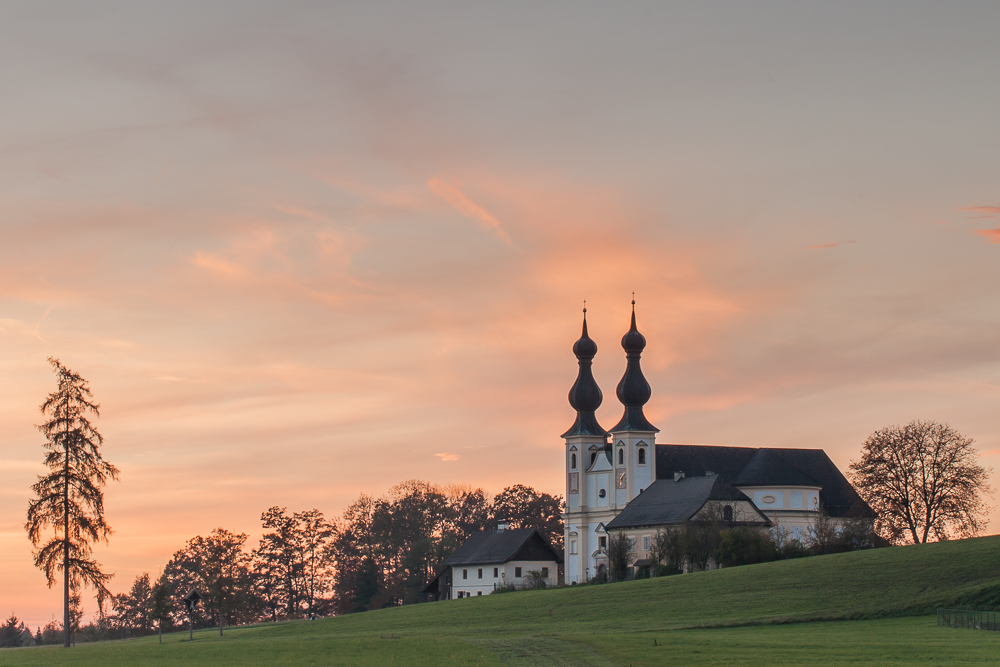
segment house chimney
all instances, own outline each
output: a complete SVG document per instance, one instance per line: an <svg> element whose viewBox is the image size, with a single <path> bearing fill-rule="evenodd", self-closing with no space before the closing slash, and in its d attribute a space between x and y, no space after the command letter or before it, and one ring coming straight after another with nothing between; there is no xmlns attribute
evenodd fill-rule
<svg viewBox="0 0 1000 667"><path fill-rule="evenodd" d="M685 473L682 471L676 471L674 474L674 481L676 482L685 477Z"/></svg>
<svg viewBox="0 0 1000 667"><path fill-rule="evenodd" d="M503 532L508 528L508 524L504 523L499 523L497 527L497 532Z"/></svg>

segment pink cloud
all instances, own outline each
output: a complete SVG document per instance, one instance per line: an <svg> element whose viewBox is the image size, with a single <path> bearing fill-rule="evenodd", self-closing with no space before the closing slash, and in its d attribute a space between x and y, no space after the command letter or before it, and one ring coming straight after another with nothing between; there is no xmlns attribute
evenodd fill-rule
<svg viewBox="0 0 1000 667"><path fill-rule="evenodd" d="M975 230L976 235L985 237L991 244L1000 244L1000 227L995 229Z"/></svg>
<svg viewBox="0 0 1000 667"><path fill-rule="evenodd" d="M509 237L498 219L481 206L470 200L456 187L438 178L433 178L427 181L427 186L430 191L463 215L479 222L482 228L492 230L496 236L505 242L508 246L512 245Z"/></svg>
<svg viewBox="0 0 1000 667"><path fill-rule="evenodd" d="M823 249L836 247L839 243L832 242L810 246L806 249Z"/></svg>
<svg viewBox="0 0 1000 667"><path fill-rule="evenodd" d="M973 217L982 218L1000 218L1000 206L972 206L968 207L962 207L958 210L979 214Z"/></svg>

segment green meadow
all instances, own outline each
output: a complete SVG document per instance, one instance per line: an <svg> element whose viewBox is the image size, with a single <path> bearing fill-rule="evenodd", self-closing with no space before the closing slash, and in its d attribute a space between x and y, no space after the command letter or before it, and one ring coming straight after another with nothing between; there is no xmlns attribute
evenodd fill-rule
<svg viewBox="0 0 1000 667"><path fill-rule="evenodd" d="M960 664L1000 662L1000 634L936 627L936 607L1000 608L1000 536L977 539L816 557L610 585L571 587L423 604L328 619L227 629L222 639L216 630L199 631L191 642L186 632L166 635L161 646L155 637L80 646L67 651L58 646L0 650L0 665L272 665L657 665L673 662L686 665Z"/></svg>

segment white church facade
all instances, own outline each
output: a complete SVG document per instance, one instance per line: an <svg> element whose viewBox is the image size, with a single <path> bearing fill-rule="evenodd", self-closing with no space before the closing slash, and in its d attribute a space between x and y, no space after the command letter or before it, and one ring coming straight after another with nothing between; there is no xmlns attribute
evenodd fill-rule
<svg viewBox="0 0 1000 667"><path fill-rule="evenodd" d="M641 372L640 360L647 341L637 329L633 302L631 327L622 340L628 365L615 393L625 409L619 422L607 431L598 424L595 413L604 397L592 374L592 363L598 347L588 334L585 308L583 330L573 349L579 363L579 374L569 393L569 403L578 412L574 424L564 433L566 481L564 524L564 583L582 583L598 575L608 566L607 547L610 534L622 531L632 538L638 560L646 557L658 528L704 519L709 511L726 524L782 529L792 538L803 540L822 514L835 522L857 516L875 516L823 450L703 446L656 443L659 430L646 419L642 408L651 398L651 388Z"/></svg>

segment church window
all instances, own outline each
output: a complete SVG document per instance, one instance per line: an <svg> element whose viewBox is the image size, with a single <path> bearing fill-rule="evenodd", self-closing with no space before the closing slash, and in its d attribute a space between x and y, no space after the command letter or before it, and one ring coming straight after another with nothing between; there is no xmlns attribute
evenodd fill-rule
<svg viewBox="0 0 1000 667"><path fill-rule="evenodd" d="M600 489L598 493L598 495L601 499L602 498L606 497L606 492L604 489Z"/></svg>
<svg viewBox="0 0 1000 667"><path fill-rule="evenodd" d="M522 575L522 568L520 567L515 567L515 577L519 579Z"/></svg>
<svg viewBox="0 0 1000 667"><path fill-rule="evenodd" d="M733 508L729 505L725 505L723 509L723 520L727 522L733 522Z"/></svg>
<svg viewBox="0 0 1000 667"><path fill-rule="evenodd" d="M599 537L599 548L602 549L606 549L607 545L607 538L606 536L603 536Z"/></svg>
<svg viewBox="0 0 1000 667"><path fill-rule="evenodd" d="M591 457L590 461L591 465L593 465L596 459L597 455L596 451L595 453L591 453Z"/></svg>
<svg viewBox="0 0 1000 667"><path fill-rule="evenodd" d="M495 567L493 569L493 578L497 578L498 576L498 569L499 568Z"/></svg>
<svg viewBox="0 0 1000 667"><path fill-rule="evenodd" d="M546 567L542 567L541 570L541 575L543 579L547 579L549 575L548 574L548 568Z"/></svg>
<svg viewBox="0 0 1000 667"><path fill-rule="evenodd" d="M570 553L572 554L576 554L577 552L577 541L575 540L571 540L570 545Z"/></svg>
<svg viewBox="0 0 1000 667"><path fill-rule="evenodd" d="M577 454L572 452L571 457L571 469L575 470L577 467Z"/></svg>
<svg viewBox="0 0 1000 667"><path fill-rule="evenodd" d="M639 448L637 456L639 465L646 465L646 452L645 448Z"/></svg>
<svg viewBox="0 0 1000 667"><path fill-rule="evenodd" d="M463 569L462 573L462 577L463 579L467 579L468 577L468 571L467 569Z"/></svg>
<svg viewBox="0 0 1000 667"><path fill-rule="evenodd" d="M619 449L618 452L618 464L620 465L624 465L624 449Z"/></svg>
<svg viewBox="0 0 1000 667"><path fill-rule="evenodd" d="M483 570L482 568L478 568L478 574L477 578L480 579L484 578L483 577Z"/></svg>

